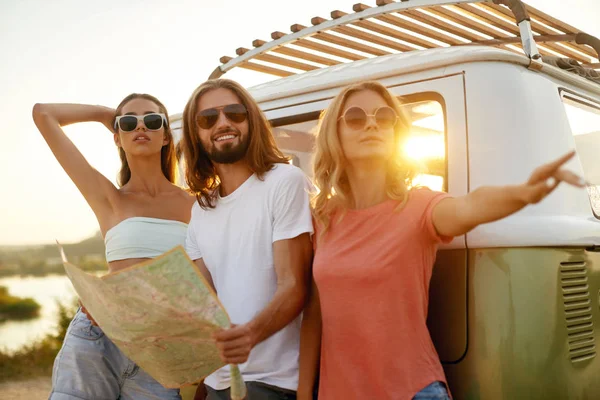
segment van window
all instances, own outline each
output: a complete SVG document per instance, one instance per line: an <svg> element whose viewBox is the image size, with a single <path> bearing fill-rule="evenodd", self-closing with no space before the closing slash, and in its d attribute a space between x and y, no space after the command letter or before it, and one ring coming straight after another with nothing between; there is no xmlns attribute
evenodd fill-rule
<svg viewBox="0 0 600 400"><path fill-rule="evenodd" d="M588 191L593 212L596 217L600 219L600 162L598 162L598 156L600 153L600 104L594 102L564 91L562 97L566 112L574 139L577 153L581 162L584 174L584 178L589 182Z"/></svg>
<svg viewBox="0 0 600 400"><path fill-rule="evenodd" d="M405 155L418 164L422 173L416 177L413 183L417 185L427 186L433 190L447 191L446 178L447 165L446 160L445 110L442 104L443 100L438 94L418 94L414 95L402 96L403 110L411 122L411 129L410 136L404 143L400 143L401 150ZM288 117L271 121L274 127L274 133L279 146L288 156L294 156L296 164L305 171L308 175L312 175L312 150L314 146L314 136L318 121L318 112L313 112L304 117L300 115L295 118Z"/></svg>
<svg viewBox="0 0 600 400"><path fill-rule="evenodd" d="M413 102L407 102L408 98L403 98L404 102L403 108L411 122L411 130L410 135L406 142L400 144L404 154L418 164L422 173L416 176L412 184L426 186L433 190L442 191L447 191L446 184L446 152L445 129L445 119L444 110L441 103L436 100L425 100Z"/></svg>

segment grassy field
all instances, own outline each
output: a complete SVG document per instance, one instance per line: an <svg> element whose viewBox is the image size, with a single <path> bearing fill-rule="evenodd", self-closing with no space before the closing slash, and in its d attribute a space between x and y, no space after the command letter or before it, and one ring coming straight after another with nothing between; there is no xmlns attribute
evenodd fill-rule
<svg viewBox="0 0 600 400"><path fill-rule="evenodd" d="M2 395L2 400L46 400L51 390L51 378L47 376L43 377L30 378L26 380L14 381L0 383L0 392Z"/></svg>

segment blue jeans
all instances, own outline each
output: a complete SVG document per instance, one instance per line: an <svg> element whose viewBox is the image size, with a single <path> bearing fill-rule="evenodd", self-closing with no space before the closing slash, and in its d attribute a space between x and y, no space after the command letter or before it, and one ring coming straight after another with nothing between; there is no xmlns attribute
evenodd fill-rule
<svg viewBox="0 0 600 400"><path fill-rule="evenodd" d="M93 326L85 314L78 310L68 329L62 347L55 360L52 377L52 391L49 400L157 400L161 399L176 400L181 400L178 389L166 389L125 356L104 333L98 326Z"/></svg>
<svg viewBox="0 0 600 400"><path fill-rule="evenodd" d="M451 399L446 388L445 384L442 382L436 381L423 389L416 394L413 398L413 400L449 400Z"/></svg>

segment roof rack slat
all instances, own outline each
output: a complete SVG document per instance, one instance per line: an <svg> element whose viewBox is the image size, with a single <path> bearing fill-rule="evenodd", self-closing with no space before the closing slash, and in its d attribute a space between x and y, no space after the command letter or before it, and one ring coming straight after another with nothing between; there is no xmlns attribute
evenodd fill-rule
<svg viewBox="0 0 600 400"><path fill-rule="evenodd" d="M411 51L415 49L398 42L397 42L384 38L350 27L341 27L335 28L335 31L343 34L348 36L352 36L363 40L372 42L372 43L402 52Z"/></svg>
<svg viewBox="0 0 600 400"><path fill-rule="evenodd" d="M365 53L370 54L374 56L379 56L388 55L391 53L386 51L382 50L360 43L344 38L327 33L322 32L312 36L313 38L344 47Z"/></svg>
<svg viewBox="0 0 600 400"><path fill-rule="evenodd" d="M308 64L303 63L272 55L268 54L264 54L254 57L258 60L272 63L277 64L291 68L297 69L305 71L310 71L314 70L319 69L319 67Z"/></svg>
<svg viewBox="0 0 600 400"><path fill-rule="evenodd" d="M316 51L332 55L349 60L354 61L365 59L366 57L357 54L319 43L309 39L298 39L290 43L292 44L310 49ZM271 32L271 37L275 40L279 39L287 35L282 32L277 31L272 33Z"/></svg>
<svg viewBox="0 0 600 400"><path fill-rule="evenodd" d="M295 73L267 66L251 62L252 61L247 61L237 65L242 68L273 75L281 77L286 77L290 76L295 75ZM225 56L219 60L224 64L232 60L232 58Z"/></svg>
<svg viewBox="0 0 600 400"><path fill-rule="evenodd" d="M271 49L271 51L300 59L311 61L315 63L324 65L329 66L340 64L340 62L335 60L320 56L310 53L295 49L281 46L276 48ZM267 42L257 39L252 42L254 47L259 47L265 44Z"/></svg>
<svg viewBox="0 0 600 400"><path fill-rule="evenodd" d="M258 60L280 65L290 68L297 69L305 71L309 71L319 69L319 67L296 61L268 54L261 54L253 57ZM238 48L235 54L242 55L251 50L250 49L244 48Z"/></svg>
<svg viewBox="0 0 600 400"><path fill-rule="evenodd" d="M301 39L292 43L292 44L307 48L313 50L322 52L330 54L353 61L363 60L367 57L358 54L339 49L316 42L312 40L306 39Z"/></svg>
<svg viewBox="0 0 600 400"><path fill-rule="evenodd" d="M271 33L271 38L274 40L276 40L286 36L286 34L282 32L278 31L276 31Z"/></svg>
<svg viewBox="0 0 600 400"><path fill-rule="evenodd" d="M404 29L410 30L411 28L415 31L414 24L412 24L408 21L392 15L380 15L373 18L394 26ZM435 48L440 46L416 36L397 31L395 38L403 35L402 39L412 44L425 48ZM371 7L361 3L353 5L353 10L359 12L370 9ZM425 27L417 26L416 30L421 34L424 34L419 31L426 29ZM448 37L443 40L445 43L451 39ZM392 3L382 3L382 5L390 4ZM372 23L371 21L367 21Z"/></svg>
<svg viewBox="0 0 600 400"><path fill-rule="evenodd" d="M511 28L507 29L499 24L497 24L492 21L485 16L481 16L474 13L469 10L462 9L458 4L456 5L449 5L446 9L455 14L461 16L461 19L465 18L465 22L471 20L471 25L477 24L479 30L484 29L487 31L492 32L491 35L502 35L506 36L508 33L512 34L516 36L521 35L519 31L513 33ZM504 32L501 32L489 27L490 26L494 27Z"/></svg>
<svg viewBox="0 0 600 400"><path fill-rule="evenodd" d="M411 29L407 26L411 23L398 17L391 15L384 15L376 17L376 19L403 29ZM429 41L416 36L412 36L411 39L416 44L427 49L432 48L440 47L440 46ZM443 40L435 39L441 41L447 45L457 41L448 37Z"/></svg>
<svg viewBox="0 0 600 400"><path fill-rule="evenodd" d="M445 35L427 27L423 26L402 18L392 15L387 15L378 17L377 19L404 29L411 30L430 38L434 39L447 45L457 44L462 43L451 36ZM430 48L439 47L439 46L429 41L424 41L419 38L416 39L419 39L419 44L423 47ZM400 15L404 15L403 13L399 13Z"/></svg>
<svg viewBox="0 0 600 400"><path fill-rule="evenodd" d="M509 22L494 15L491 15L483 11L472 4L460 4L455 7L462 9L469 14L481 19L482 21L495 26L516 35L520 34L519 28L515 22Z"/></svg>
<svg viewBox="0 0 600 400"><path fill-rule="evenodd" d="M420 22L425 23L440 29L444 30L464 39L473 41L482 39L469 31L463 28L455 26L447 22L429 15L420 10L416 10L404 11L403 13L416 20Z"/></svg>
<svg viewBox="0 0 600 400"><path fill-rule="evenodd" d="M413 41L414 36L405 33L396 29L391 28L371 21L362 20L351 23L364 29L367 29L380 34L400 40L410 45L415 46L411 50L416 50L422 47Z"/></svg>
<svg viewBox="0 0 600 400"><path fill-rule="evenodd" d="M412 51L416 49L395 41L394 41L360 30L347 26L342 26L334 29L336 31L349 36L354 36L362 40L371 41L376 44L390 48L401 52ZM363 21L367 23L361 23L353 24L375 32L380 33L373 29L370 29L371 25L378 25L371 22ZM332 18L336 19L348 14L338 10L331 12ZM393 29L382 26L382 28L385 28L389 34L386 36L398 37L396 36L391 36L395 34Z"/></svg>
<svg viewBox="0 0 600 400"><path fill-rule="evenodd" d="M420 34L446 44L449 45L462 43L462 42L449 35L439 32L427 26L420 25L408 20L392 15L386 15L377 18L383 21L397 26L406 29L414 31ZM393 0L377 0L377 5L380 6L396 2ZM405 17L411 17L406 11L401 11L396 13Z"/></svg>
<svg viewBox="0 0 600 400"><path fill-rule="evenodd" d="M324 41L344 47L363 52L369 54L377 56L387 55L391 53L376 48L344 38L340 37L324 32L320 32L310 37ZM291 26L291 31L295 33L307 28L304 26L299 24L295 24Z"/></svg>
<svg viewBox="0 0 600 400"><path fill-rule="evenodd" d="M487 26L480 21L472 20L461 14L440 6L436 6L427 9L427 11L443 18L445 18L457 24L461 24L466 26L473 30L478 32L486 36L490 36L496 39L503 38L512 36Z"/></svg>

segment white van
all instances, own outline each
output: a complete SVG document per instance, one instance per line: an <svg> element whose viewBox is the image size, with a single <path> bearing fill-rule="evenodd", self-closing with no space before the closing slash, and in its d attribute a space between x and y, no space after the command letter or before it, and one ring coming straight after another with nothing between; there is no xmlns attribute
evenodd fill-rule
<svg viewBox="0 0 600 400"><path fill-rule="evenodd" d="M314 18L312 27L293 25L291 34L273 32L273 42L254 41L255 49L238 49L236 58L224 57L212 79L237 66L283 77L250 89L274 127L277 143L310 176L314 133L319 114L345 85L368 79L379 80L401 99L413 125L412 135L402 150L428 168L419 178L419 183L460 196L482 185L506 185L524 182L534 168L576 148L577 156L566 166L590 182L587 192L563 185L543 202L503 220L482 226L440 248L430 290L429 327L455 399L600 399L600 365L596 345L600 332L600 78L597 70L600 41L517 0L472 1L416 0L400 1L380 0L377 7L355 4L353 14L332 11L332 19Z"/></svg>

